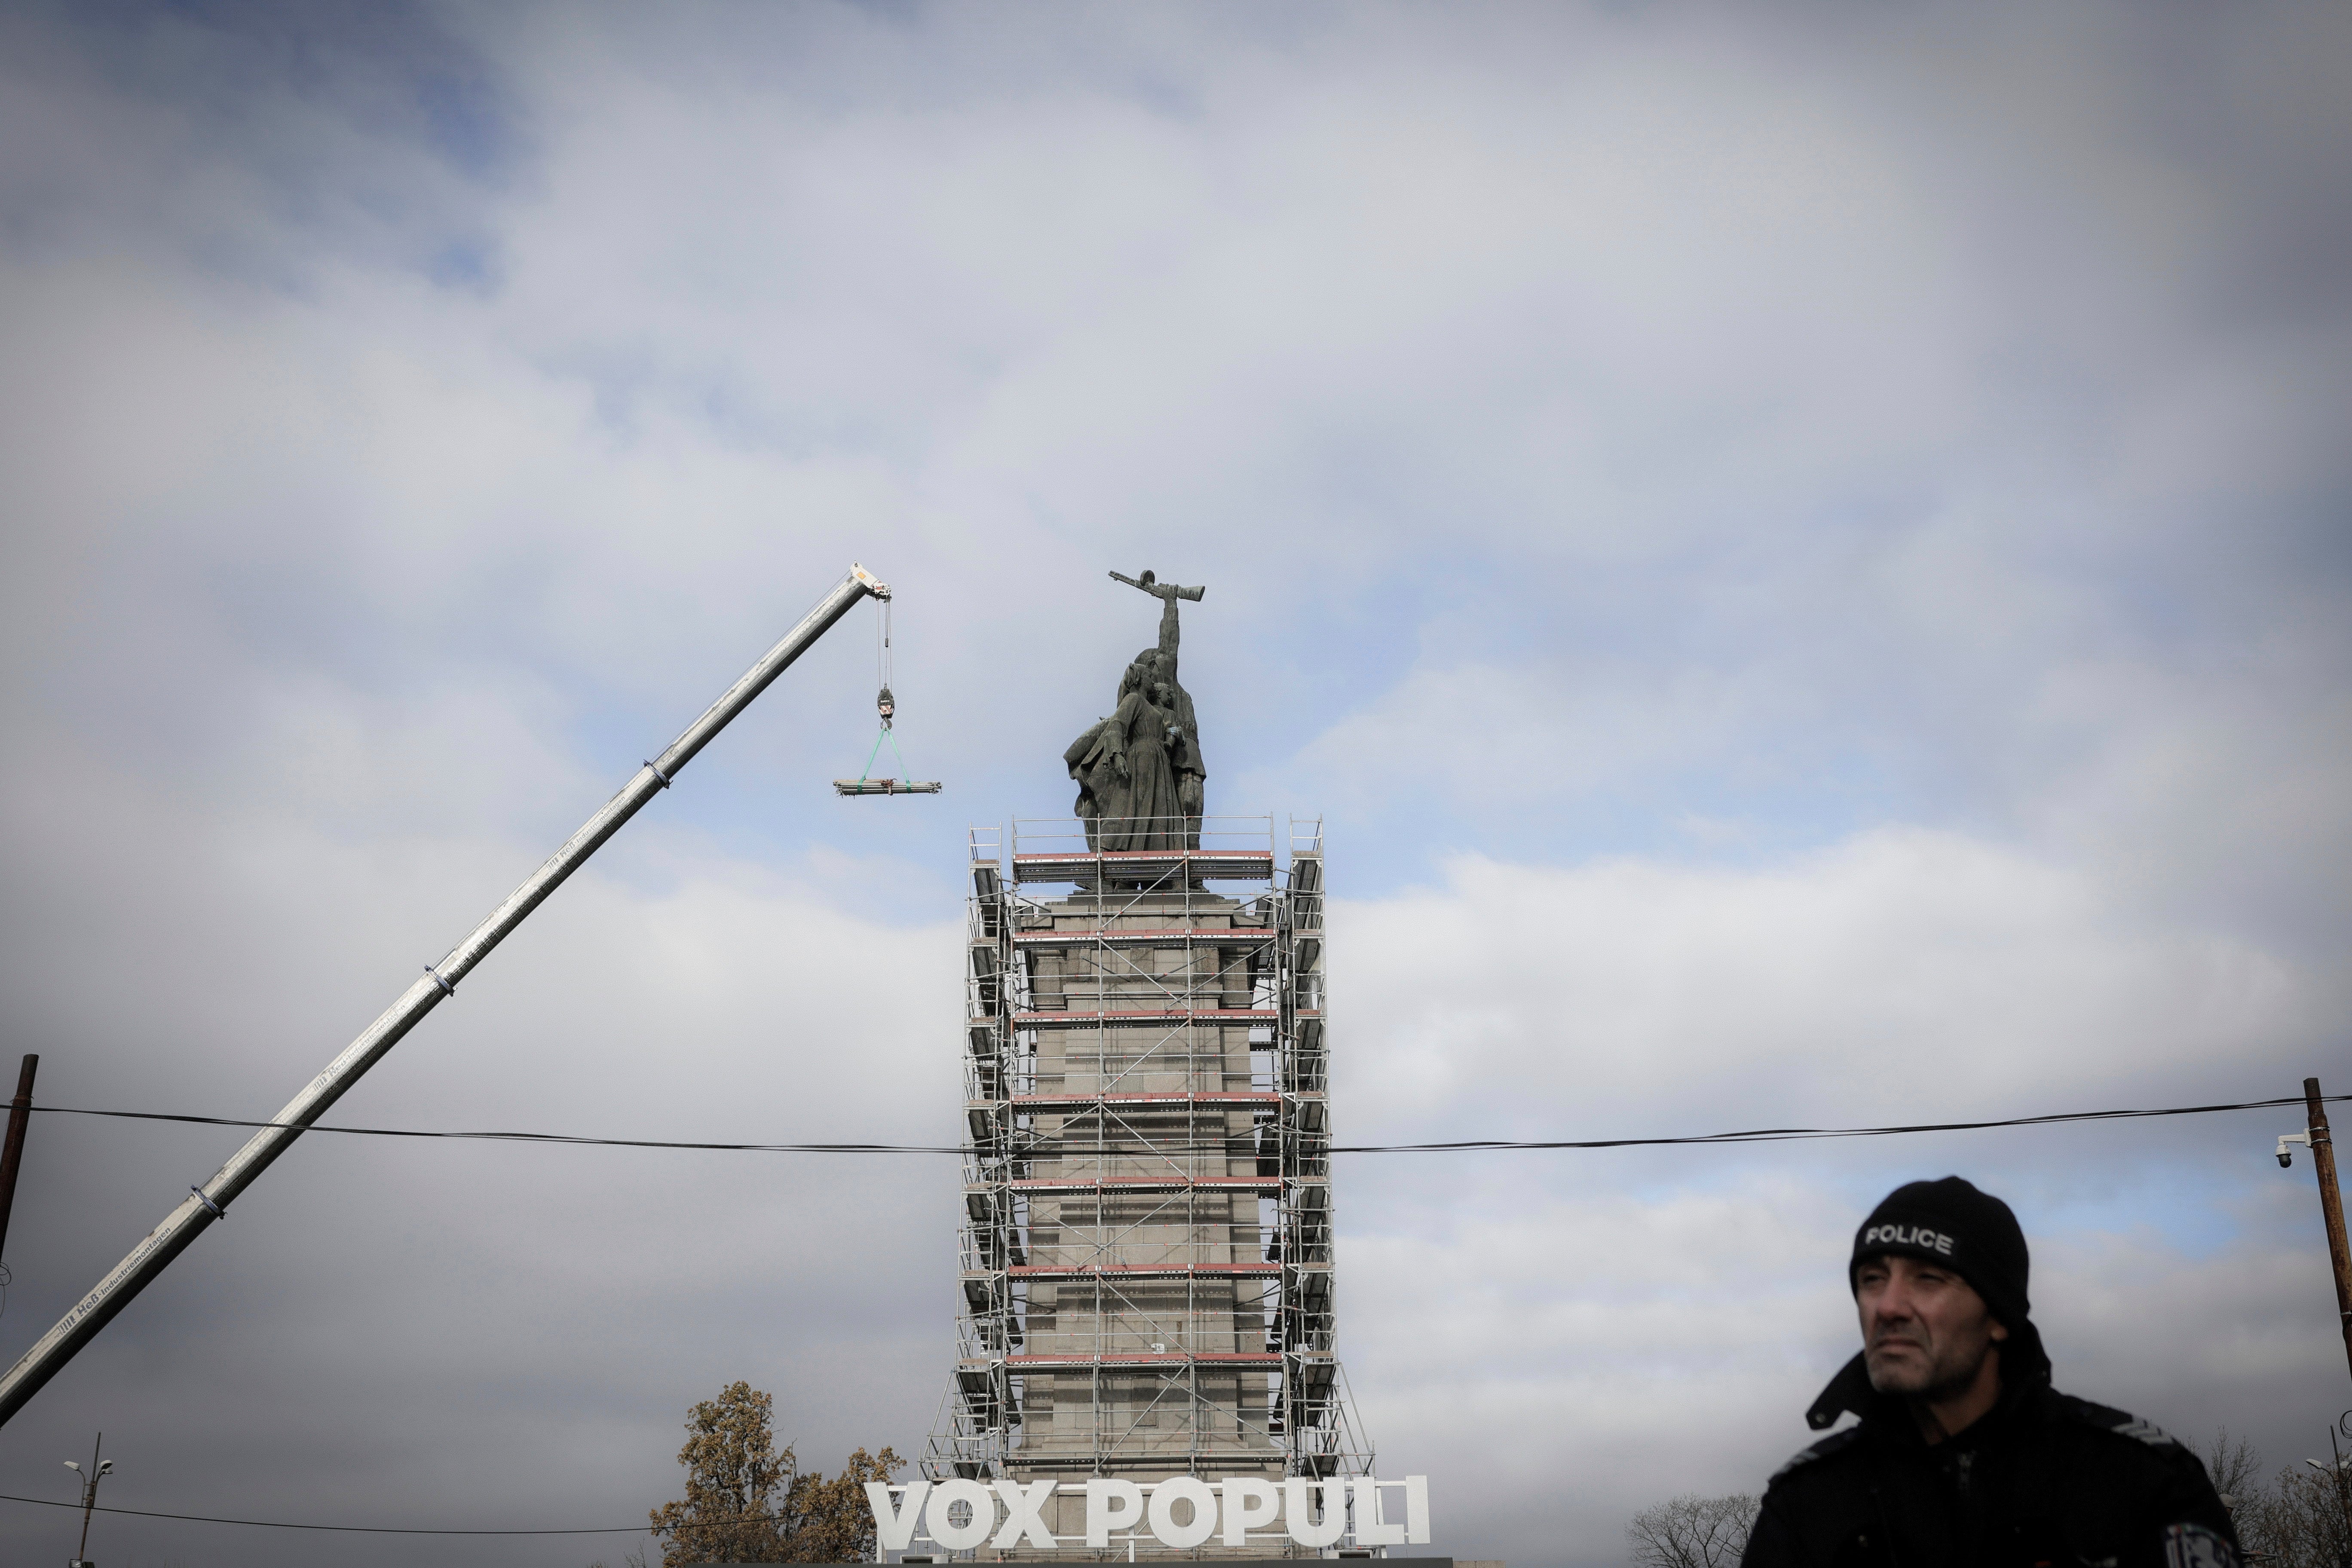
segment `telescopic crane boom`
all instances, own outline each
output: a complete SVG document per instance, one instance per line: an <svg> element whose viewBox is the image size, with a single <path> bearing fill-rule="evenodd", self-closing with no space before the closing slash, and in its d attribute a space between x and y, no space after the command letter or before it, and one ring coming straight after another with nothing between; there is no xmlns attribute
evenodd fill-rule
<svg viewBox="0 0 2352 1568"><path fill-rule="evenodd" d="M854 563L848 574L667 749L642 769L469 935L412 985L210 1179L185 1199L0 1378L0 1423L5 1423L184 1249L330 1107L454 989L488 953L682 769L707 743L864 596L888 600L888 587Z"/></svg>

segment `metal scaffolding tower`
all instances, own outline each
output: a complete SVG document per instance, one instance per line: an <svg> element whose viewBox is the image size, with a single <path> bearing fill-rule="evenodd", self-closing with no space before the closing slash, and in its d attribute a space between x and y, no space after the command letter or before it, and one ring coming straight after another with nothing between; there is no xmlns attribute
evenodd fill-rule
<svg viewBox="0 0 2352 1568"><path fill-rule="evenodd" d="M959 1363L922 1467L929 1478L1042 1479L1356 1476L1371 1467L1334 1352L1333 1244L1324 984L1324 865L1319 820L1292 820L1283 864L1272 817L1205 818L1196 850L1095 853L1077 822L1015 821L1008 858L1001 828L971 831L964 1049L967 1119ZM1056 1536L1080 1536L1077 1499L1065 1495Z"/></svg>

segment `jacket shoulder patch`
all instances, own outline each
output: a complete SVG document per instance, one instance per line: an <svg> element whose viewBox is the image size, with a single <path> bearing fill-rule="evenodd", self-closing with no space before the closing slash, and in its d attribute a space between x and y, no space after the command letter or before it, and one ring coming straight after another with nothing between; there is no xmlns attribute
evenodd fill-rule
<svg viewBox="0 0 2352 1568"><path fill-rule="evenodd" d="M2240 1568L2241 1559L2230 1542L2205 1526L2190 1523L2167 1526L2164 1537L2166 1568Z"/></svg>
<svg viewBox="0 0 2352 1568"><path fill-rule="evenodd" d="M1838 1452L1857 1440L1861 1432L1860 1426L1856 1426L1838 1431L1798 1452L1773 1474L1769 1480L1775 1481L1807 1465Z"/></svg>
<svg viewBox="0 0 2352 1568"><path fill-rule="evenodd" d="M2128 1413L2070 1396L2061 1396L2068 1416L2074 1421L2160 1449L2186 1451L2177 1440L2162 1429Z"/></svg>

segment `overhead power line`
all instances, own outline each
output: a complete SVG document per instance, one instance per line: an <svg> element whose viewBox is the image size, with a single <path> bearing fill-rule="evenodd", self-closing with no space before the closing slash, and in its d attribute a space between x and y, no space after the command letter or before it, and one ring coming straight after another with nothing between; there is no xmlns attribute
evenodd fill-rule
<svg viewBox="0 0 2352 1568"><path fill-rule="evenodd" d="M2194 1115L2306 1104L2300 1096L2250 1101L2168 1108L2128 1109L2059 1113L1987 1121L1940 1122L1868 1128L1776 1128L1700 1135L1579 1141L1478 1141L1354 1147L1332 1152L1373 1153L1496 1150L1593 1150L1633 1147L1745 1143L1870 1137ZM2328 1100L2352 1099L2352 1095L2323 1097Z"/></svg>
<svg viewBox="0 0 2352 1568"><path fill-rule="evenodd" d="M569 1134L487 1131L446 1131L359 1127L312 1124L309 1131L373 1137L506 1142L539 1144L697 1151L760 1152L957 1154L971 1152L963 1146L869 1143L765 1143L623 1139ZM294 1124L187 1114L41 1106L33 1109L49 1113L255 1129L288 1127Z"/></svg>
<svg viewBox="0 0 2352 1568"><path fill-rule="evenodd" d="M1414 1143L1334 1146L1330 1152L1360 1154L1507 1151L1564 1151L1765 1142L1859 1138L2197 1115L2305 1105L2303 1096L2166 1108L2100 1110L1992 1120L1845 1128L1766 1128L1705 1134L1577 1140L1461 1140ZM498 1142L593 1147L772 1153L963 1155L978 1152L972 1146L854 1142L823 1143L740 1142L614 1138L572 1134L490 1131L441 1131L312 1124L310 1132L376 1137ZM254 1129L290 1127L294 1124L186 1114L43 1106L33 1109L47 1113ZM1058 1152L1125 1152L1125 1145L1108 1143L1088 1151L1063 1143ZM1224 1149L1230 1141L1222 1139L1194 1146L1200 1150ZM2335 1102L2352 1099L2352 1094L2324 1097Z"/></svg>
<svg viewBox="0 0 2352 1568"><path fill-rule="evenodd" d="M100 1506L93 1511L176 1521L278 1529L349 1533L517 1537L625 1533L643 1533L656 1528L667 1531L715 1529L774 1517L767 1515L742 1516L725 1520L613 1527L519 1529L488 1529L357 1526L260 1521ZM83 1504L0 1494L0 1500L80 1510Z"/></svg>
<svg viewBox="0 0 2352 1568"><path fill-rule="evenodd" d="M1335 1147L1334 1153L1370 1153L1571 1150L1742 1143L1884 1136L2196 1115L2306 1105L2302 1096L2179 1107L2094 1110L1983 1121L1936 1122L1867 1128L1769 1128L1709 1134L1595 1140L1505 1141L1492 1140ZM962 1154L972 1152L966 1146L863 1143L759 1143L616 1139L566 1134L366 1128L313 1124L310 1131L363 1136L485 1141L599 1147L761 1152ZM348 1533L492 1537L559 1536L646 1533L656 1526L490 1529L331 1525L196 1515L100 1506L95 1512L247 1527ZM37 1106L47 1113L245 1128L288 1127L291 1124L184 1114ZM763 1517L748 1515L744 1519L663 1525L668 1531L716 1528ZM79 1509L79 1503L0 1494L0 1501ZM2322 1097L2328 1101L2352 1100L2348 1094Z"/></svg>

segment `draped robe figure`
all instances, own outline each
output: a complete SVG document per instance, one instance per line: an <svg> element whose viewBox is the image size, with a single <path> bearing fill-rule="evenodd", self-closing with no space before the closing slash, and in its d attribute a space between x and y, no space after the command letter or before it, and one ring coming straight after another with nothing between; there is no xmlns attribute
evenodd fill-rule
<svg viewBox="0 0 2352 1568"><path fill-rule="evenodd" d="M1096 846L1102 852L1182 849L1187 838L1171 753L1169 728L1173 694L1164 682L1153 682L1150 667L1139 660L1123 679L1118 710L1100 728L1099 744L1108 765L1098 764L1092 774L1100 808Z"/></svg>
<svg viewBox="0 0 2352 1568"><path fill-rule="evenodd" d="M1148 570L1138 580L1115 572L1109 575L1163 601L1159 643L1139 652L1121 679L1118 712L1092 726L1065 751L1065 766L1079 788L1074 809L1083 825L1090 851L1198 849L1206 779L1192 697L1177 678L1181 637L1178 600L1201 600L1206 590L1159 583Z"/></svg>

